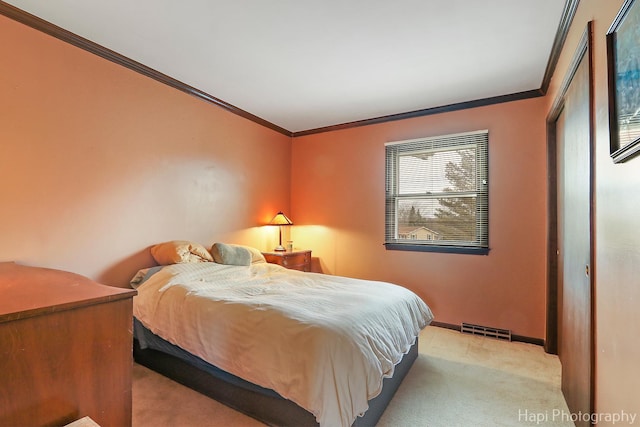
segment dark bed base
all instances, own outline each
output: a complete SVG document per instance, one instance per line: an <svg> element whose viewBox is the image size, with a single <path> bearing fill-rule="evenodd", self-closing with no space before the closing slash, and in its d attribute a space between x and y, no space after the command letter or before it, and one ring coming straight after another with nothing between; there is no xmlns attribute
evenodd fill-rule
<svg viewBox="0 0 640 427"><path fill-rule="evenodd" d="M309 412L288 399L255 391L229 383L208 373L177 357L150 348L141 349L138 341L134 339L134 358L136 362L247 415L272 426L290 426L294 427L313 426L318 426L314 416ZM395 368L393 377L384 379L382 393L369 401L369 408L363 417L358 417L352 427L375 426L390 401L413 364L418 355L418 340Z"/></svg>

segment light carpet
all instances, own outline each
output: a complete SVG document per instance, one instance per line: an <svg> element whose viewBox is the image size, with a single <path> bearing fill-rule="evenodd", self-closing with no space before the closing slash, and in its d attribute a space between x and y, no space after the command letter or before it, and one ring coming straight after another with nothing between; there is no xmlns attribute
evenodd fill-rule
<svg viewBox="0 0 640 427"><path fill-rule="evenodd" d="M419 356L380 420L377 427L532 426L573 426L560 387L560 363L556 356L546 354L540 346L469 335L446 329L429 326L423 330L420 337ZM133 366L133 427L185 426L235 426L244 427L263 426L263 424L137 364Z"/></svg>

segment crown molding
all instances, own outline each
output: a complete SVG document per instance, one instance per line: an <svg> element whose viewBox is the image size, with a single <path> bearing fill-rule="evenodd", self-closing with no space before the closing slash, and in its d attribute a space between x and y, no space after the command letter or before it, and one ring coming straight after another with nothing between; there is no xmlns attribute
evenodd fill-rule
<svg viewBox="0 0 640 427"><path fill-rule="evenodd" d="M0 14L77 47L151 78L169 86L213 104L235 114L287 136L292 136L292 132L245 111L237 107L196 88L169 76L98 44L6 3L0 0Z"/></svg>
<svg viewBox="0 0 640 427"><path fill-rule="evenodd" d="M0 14L49 35L160 82L169 86L213 104L237 115L289 137L296 137L381 123L443 113L542 96L546 94L570 27L579 4L579 0L566 0L540 89L535 89L522 92L459 103L367 119L302 131L294 132L288 130L239 108L192 86L171 77L71 32L0 0Z"/></svg>

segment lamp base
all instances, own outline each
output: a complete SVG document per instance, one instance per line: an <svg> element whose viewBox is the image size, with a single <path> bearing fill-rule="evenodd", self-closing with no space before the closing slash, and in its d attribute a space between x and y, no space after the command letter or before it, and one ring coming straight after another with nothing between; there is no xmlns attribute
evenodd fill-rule
<svg viewBox="0 0 640 427"><path fill-rule="evenodd" d="M274 251L280 252L281 251L286 251L286 250L282 245L278 245L275 249L274 247Z"/></svg>

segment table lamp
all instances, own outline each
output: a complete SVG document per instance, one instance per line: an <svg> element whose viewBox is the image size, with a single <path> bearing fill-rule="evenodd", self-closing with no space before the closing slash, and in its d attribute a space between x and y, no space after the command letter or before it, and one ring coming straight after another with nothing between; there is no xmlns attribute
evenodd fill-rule
<svg viewBox="0 0 640 427"><path fill-rule="evenodd" d="M282 246L282 226L288 226L293 225L293 222L285 215L280 210L269 223L269 225L275 225L279 226L279 245L273 250L278 251L283 251L287 250Z"/></svg>

